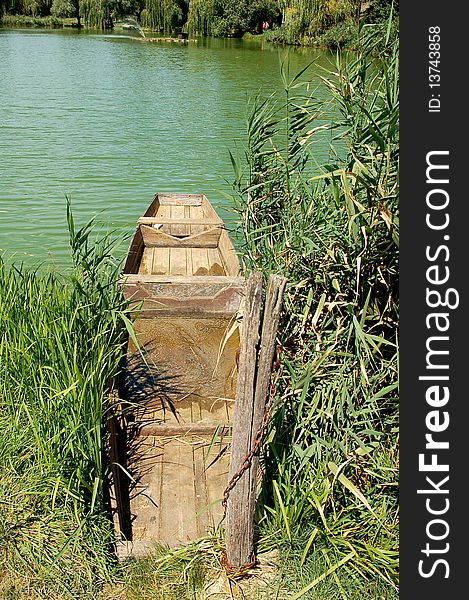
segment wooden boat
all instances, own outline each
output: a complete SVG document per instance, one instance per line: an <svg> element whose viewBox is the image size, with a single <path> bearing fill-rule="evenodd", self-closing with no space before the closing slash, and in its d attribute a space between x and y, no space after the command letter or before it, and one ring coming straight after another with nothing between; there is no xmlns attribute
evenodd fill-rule
<svg viewBox="0 0 469 600"><path fill-rule="evenodd" d="M199 537L218 524L223 512L221 502L227 480L229 457L227 450L236 386L236 357L240 342L235 320L244 295L245 283L234 247L221 220L205 195L157 193L143 217L139 218L124 265L121 282L126 297L136 304L134 327L140 350L129 339L124 393L136 406L132 416L136 430L139 452L129 468L138 482L130 502L132 517L131 540L145 544L157 541L172 545Z"/></svg>
<svg viewBox="0 0 469 600"><path fill-rule="evenodd" d="M204 275L228 275L235 276L239 274L240 267L235 251L221 220L205 195L193 194L167 194L156 194L144 215L138 219L136 231L132 240L124 267L123 274L140 274L197 276ZM192 253L193 248L198 249Z"/></svg>

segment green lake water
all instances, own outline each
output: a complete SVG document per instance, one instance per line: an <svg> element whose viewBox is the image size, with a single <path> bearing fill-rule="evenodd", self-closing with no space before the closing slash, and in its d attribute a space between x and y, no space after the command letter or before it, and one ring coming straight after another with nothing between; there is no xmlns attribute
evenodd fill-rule
<svg viewBox="0 0 469 600"><path fill-rule="evenodd" d="M229 152L242 147L247 97L261 91L263 96L281 89L280 64L287 54L292 75L314 60L308 71L308 79L319 97L327 98L319 79L333 57L319 51L281 48L266 43L231 40L204 39L184 45L163 43L143 43L125 36L92 34L63 30L0 30L0 254L31 264L49 258L59 265L67 264L66 196L71 198L77 222L81 223L98 214L98 219L121 233L132 233L136 221L157 191L205 192L225 220L233 219L229 201L222 195L231 192L230 182L233 178ZM318 163L325 163L329 155L329 139L324 135L313 148Z"/></svg>

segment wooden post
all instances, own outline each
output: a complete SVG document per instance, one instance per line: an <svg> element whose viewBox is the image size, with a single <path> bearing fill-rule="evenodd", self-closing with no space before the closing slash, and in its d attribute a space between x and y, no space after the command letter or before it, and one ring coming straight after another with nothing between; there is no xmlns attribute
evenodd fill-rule
<svg viewBox="0 0 469 600"><path fill-rule="evenodd" d="M261 337L259 345L259 331L261 316L262 292L262 277L260 273L252 273L247 284L245 308L241 330L239 363L236 396L233 419L232 438L229 481L234 477L253 448L256 436L262 423L268 393L273 359L275 351L275 342L286 279L276 275L270 277L267 290ZM227 562L230 567L239 568L251 562L254 556L254 525L258 455L257 451L251 459L249 467L245 469L231 490L227 501L226 514L226 548Z"/></svg>
<svg viewBox="0 0 469 600"><path fill-rule="evenodd" d="M262 296L262 275L258 273L252 273L247 282L244 312L240 336L240 348L236 394L233 418L229 479L230 481L238 470L244 458L250 451L253 441L253 408L253 402L255 386L255 369L259 331ZM256 481L251 479L251 469L247 469L243 473L230 493L226 508L226 541L227 561L229 565L235 567L244 565L252 559L253 549L253 521L247 513L248 507L251 503L250 499L256 486Z"/></svg>

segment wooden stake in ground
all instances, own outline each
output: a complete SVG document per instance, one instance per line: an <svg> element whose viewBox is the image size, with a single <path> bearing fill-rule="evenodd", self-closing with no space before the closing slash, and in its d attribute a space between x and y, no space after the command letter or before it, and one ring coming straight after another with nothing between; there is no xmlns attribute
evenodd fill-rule
<svg viewBox="0 0 469 600"><path fill-rule="evenodd" d="M276 344L275 343L286 279L277 275L272 275L268 283L261 335L259 340L262 302L262 277L260 273L252 273L247 283L245 308L241 330L239 363L233 423L229 481L237 480L229 493L226 509L226 555L228 566L238 569L251 562L254 556L254 519L256 495L256 483L258 464L258 453L250 457L263 420ZM243 465L247 468L236 478Z"/></svg>

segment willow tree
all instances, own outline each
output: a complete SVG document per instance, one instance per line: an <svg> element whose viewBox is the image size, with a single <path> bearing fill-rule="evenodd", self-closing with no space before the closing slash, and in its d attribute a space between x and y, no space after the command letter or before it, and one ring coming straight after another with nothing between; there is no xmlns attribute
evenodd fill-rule
<svg viewBox="0 0 469 600"><path fill-rule="evenodd" d="M188 10L188 2L181 0L146 0L146 7L141 14L142 24L146 27L157 30L171 31L183 25L186 21Z"/></svg>
<svg viewBox="0 0 469 600"><path fill-rule="evenodd" d="M210 35L212 24L215 13L215 0L190 0L189 5L189 10L187 24L188 29L192 32L204 35Z"/></svg>
<svg viewBox="0 0 469 600"><path fill-rule="evenodd" d="M0 17L4 14L21 14L35 17L40 16L46 16L50 14L51 4L52 0L5 0L0 3Z"/></svg>
<svg viewBox="0 0 469 600"><path fill-rule="evenodd" d="M261 33L263 21L271 22L278 19L280 14L278 0L190 0L187 26L190 31L204 35L235 36L248 31Z"/></svg>
<svg viewBox="0 0 469 600"><path fill-rule="evenodd" d="M117 4L116 0L75 0L76 2L80 2L80 13L85 24L89 27L100 29L104 29L112 24L112 15Z"/></svg>
<svg viewBox="0 0 469 600"><path fill-rule="evenodd" d="M105 24L105 13L103 4L103 0L81 0L81 9L80 11L84 22L87 26L99 28L104 28Z"/></svg>
<svg viewBox="0 0 469 600"><path fill-rule="evenodd" d="M78 26L79 28L81 25L80 4L80 0L53 0L51 7L51 15L60 18L76 17Z"/></svg>
<svg viewBox="0 0 469 600"><path fill-rule="evenodd" d="M328 28L338 24L338 23L351 20L360 12L361 0L279 0L279 6L282 12L282 20L283 26L291 38L299 39L303 36L312 36L317 35L323 32Z"/></svg>

